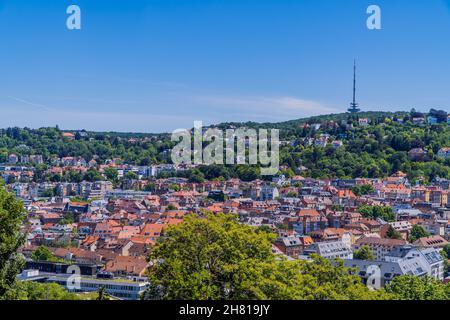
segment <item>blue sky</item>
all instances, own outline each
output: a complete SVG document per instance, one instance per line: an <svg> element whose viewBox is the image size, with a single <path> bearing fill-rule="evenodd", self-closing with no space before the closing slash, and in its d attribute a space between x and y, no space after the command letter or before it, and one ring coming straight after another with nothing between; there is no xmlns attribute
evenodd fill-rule
<svg viewBox="0 0 450 320"><path fill-rule="evenodd" d="M98 0L0 0L0 127L15 126L41 127L58 125L66 129L108 130L149 132L171 131L178 128L192 127L194 120L202 120L205 124L227 121L282 121L320 114L345 111L351 99L352 71L353 58L358 60L358 100L364 110L408 110L413 107L424 111L434 107L450 110L450 1L434 0L137 0L130 1ZM382 30L372 32L366 28L366 9L371 4L380 5L382 12ZM82 11L82 30L70 31L66 28L66 8L71 4L78 4Z"/></svg>

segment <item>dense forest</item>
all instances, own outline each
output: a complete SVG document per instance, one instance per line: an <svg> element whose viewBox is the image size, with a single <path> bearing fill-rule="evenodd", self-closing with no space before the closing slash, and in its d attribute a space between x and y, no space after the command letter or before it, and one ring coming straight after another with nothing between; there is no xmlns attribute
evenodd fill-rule
<svg viewBox="0 0 450 320"><path fill-rule="evenodd" d="M427 114L422 114L413 110L409 112L370 112L351 115L347 113L314 117L279 123L225 123L215 126L221 129L232 127L261 128L270 128L279 129L282 142L280 156L283 173L289 176L300 174L305 177L322 178L354 178L359 177L376 178L388 176L398 171L404 171L412 181L420 179L426 183L438 177L450 179L450 159L438 158L437 153L441 148L450 147L450 127L447 121L447 112L432 110ZM74 139L68 139L58 127L37 129L21 128L0 129L0 163L7 162L9 154L25 155L42 154L47 164L54 157L79 156L88 161L95 158L100 161L120 157L124 163L139 165L170 163L170 150L175 144L167 133L157 134L130 133L73 131ZM195 181L236 177L246 180L260 178L258 166L211 166L204 167L177 174ZM419 159L412 158L407 152L418 147L425 152ZM434 124L427 124L427 118L431 115L439 121ZM324 137L329 142L324 145L313 142ZM342 141L342 146L336 147L331 141ZM416 118L424 118L423 123L417 123ZM360 119L368 119L368 123L361 123Z"/></svg>

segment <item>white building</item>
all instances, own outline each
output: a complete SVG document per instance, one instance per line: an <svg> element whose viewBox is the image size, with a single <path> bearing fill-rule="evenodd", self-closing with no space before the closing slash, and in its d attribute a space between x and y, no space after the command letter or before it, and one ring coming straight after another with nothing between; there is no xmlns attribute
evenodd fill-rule
<svg viewBox="0 0 450 320"><path fill-rule="evenodd" d="M351 248L347 244L342 241L334 241L332 242L323 242L315 243L307 248L303 253L308 255L314 253L315 253L327 259L331 260L336 258L345 259L343 260L349 259L353 259L353 252Z"/></svg>
<svg viewBox="0 0 450 320"><path fill-rule="evenodd" d="M446 158L444 159L450 158L450 148L441 148L438 152L438 157L439 157Z"/></svg>

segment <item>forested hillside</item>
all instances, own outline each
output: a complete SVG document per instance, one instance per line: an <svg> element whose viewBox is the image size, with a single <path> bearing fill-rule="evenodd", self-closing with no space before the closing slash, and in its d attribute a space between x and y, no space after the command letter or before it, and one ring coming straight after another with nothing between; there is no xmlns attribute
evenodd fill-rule
<svg viewBox="0 0 450 320"><path fill-rule="evenodd" d="M299 174L316 178L345 178L366 177L371 178L384 177L399 171L406 172L411 180L423 179L426 183L437 177L450 178L450 158L438 157L438 150L450 146L450 126L447 121L447 113L443 111L431 110L429 114L422 114L413 110L409 112L370 112L351 115L347 113L308 118L279 123L224 123L216 126L223 129L231 127L264 128L275 128L280 130L282 172L287 175ZM170 141L170 134L97 133L84 131L68 131L74 135L70 140L58 127L37 129L19 128L0 129L0 163L6 163L11 153L19 155L42 154L47 165L53 157L79 156L88 161L95 158L101 161L113 158L121 158L125 164L146 165L170 162L170 149L176 144ZM238 166L212 166L189 171L179 174L195 180L238 177L244 180L251 180L259 177L258 167ZM421 149L423 154L419 157L408 154L412 149ZM432 125L428 123L430 115L438 121Z"/></svg>

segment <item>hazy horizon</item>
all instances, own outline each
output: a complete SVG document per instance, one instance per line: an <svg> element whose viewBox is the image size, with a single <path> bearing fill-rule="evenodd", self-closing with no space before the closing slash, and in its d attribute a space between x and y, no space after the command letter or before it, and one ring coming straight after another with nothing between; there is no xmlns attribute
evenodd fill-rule
<svg viewBox="0 0 450 320"><path fill-rule="evenodd" d="M170 134L175 130L169 131L153 131L155 132L147 131L134 131L100 130L92 130L84 128L66 128L62 127L58 124L51 126L30 127L24 126L16 126L0 127L0 129L6 130L4 129L16 127L23 129L25 128L33 130L37 130L41 128L49 128L58 126L59 130L67 132L75 132L82 131L98 133L107 133L130 134L159 135L162 134ZM227 121L216 123L203 123L203 127L217 126L226 123L235 123L237 124L242 123L242 124L250 122L260 124L272 124L272 123L276 124L293 121L299 121L317 117L330 116L334 115L351 114L347 112L339 113L321 114L313 116L290 119L283 121L269 121L265 122L251 121ZM408 112L412 111L411 110L395 110L391 111L383 110L365 110L358 113L360 115L369 113L384 112L391 113ZM176 128L179 129L191 129L195 126L193 122L192 124L182 128ZM415 109L417 110L415 111L426 114L431 110L424 110L424 111Z"/></svg>

